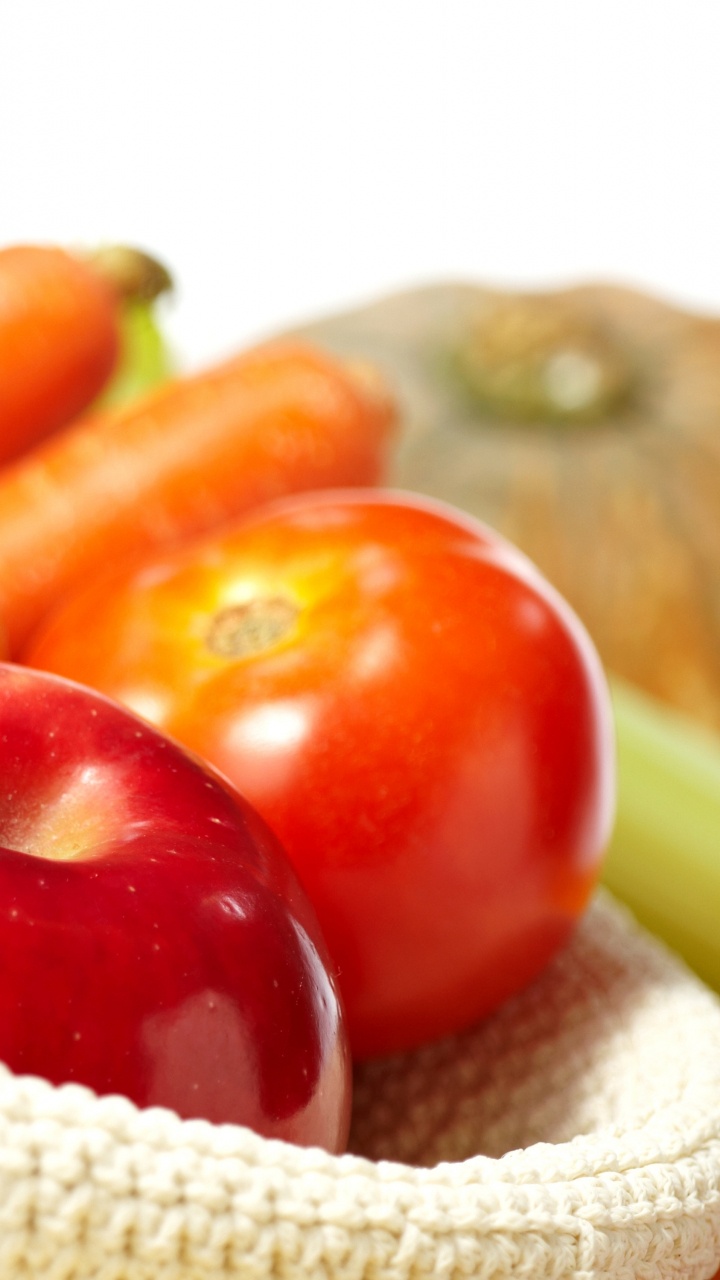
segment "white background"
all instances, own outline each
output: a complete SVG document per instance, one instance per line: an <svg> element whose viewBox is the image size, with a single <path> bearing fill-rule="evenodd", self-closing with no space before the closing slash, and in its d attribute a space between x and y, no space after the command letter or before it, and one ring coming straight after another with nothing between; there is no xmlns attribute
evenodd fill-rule
<svg viewBox="0 0 720 1280"><path fill-rule="evenodd" d="M451 277L521 285L602 277L638 284L689 305L720 311L720 7L712 0L543 0L134 0L0 0L0 242L37 239L84 245L121 239L155 251L173 269L179 286L167 320L180 355L192 366L225 354L278 327L404 285Z"/></svg>

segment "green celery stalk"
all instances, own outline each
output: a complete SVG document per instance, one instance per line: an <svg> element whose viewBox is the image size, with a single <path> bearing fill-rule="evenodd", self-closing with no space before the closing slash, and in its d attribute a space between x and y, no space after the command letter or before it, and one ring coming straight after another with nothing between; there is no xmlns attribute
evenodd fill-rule
<svg viewBox="0 0 720 1280"><path fill-rule="evenodd" d="M709 985L720 991L720 736L620 680L611 679L618 755L618 805L615 829L602 877L604 884L633 910L639 921L676 950Z"/></svg>

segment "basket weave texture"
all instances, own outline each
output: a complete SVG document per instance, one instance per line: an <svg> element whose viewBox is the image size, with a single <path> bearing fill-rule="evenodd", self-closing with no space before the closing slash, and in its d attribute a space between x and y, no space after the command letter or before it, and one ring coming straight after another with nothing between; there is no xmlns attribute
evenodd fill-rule
<svg viewBox="0 0 720 1280"><path fill-rule="evenodd" d="M708 1280L720 1265L720 1002L608 898L600 896L567 949L538 982L476 1030L407 1055L365 1065L357 1074L351 1154L338 1157L261 1138L242 1128L180 1120L169 1111L137 1109L124 1098L97 1098L85 1089L0 1073L0 1280L268 1280L470 1280L570 1280Z"/></svg>

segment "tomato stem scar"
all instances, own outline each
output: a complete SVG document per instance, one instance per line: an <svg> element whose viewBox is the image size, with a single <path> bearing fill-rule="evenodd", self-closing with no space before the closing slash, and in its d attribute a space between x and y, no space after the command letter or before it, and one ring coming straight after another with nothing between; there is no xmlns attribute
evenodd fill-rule
<svg viewBox="0 0 720 1280"><path fill-rule="evenodd" d="M206 636L206 645L211 652L222 657L243 657L258 653L273 646L291 630L299 613L298 606L285 597L277 597L255 599L223 608L214 615Z"/></svg>

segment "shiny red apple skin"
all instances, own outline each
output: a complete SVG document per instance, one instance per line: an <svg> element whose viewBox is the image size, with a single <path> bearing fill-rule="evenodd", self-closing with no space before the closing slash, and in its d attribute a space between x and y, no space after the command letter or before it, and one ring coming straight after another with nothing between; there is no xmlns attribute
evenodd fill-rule
<svg viewBox="0 0 720 1280"><path fill-rule="evenodd" d="M169 1106L182 1116L247 1125L264 1135L339 1152L346 1142L350 1102L350 1067L342 1010L315 916L274 836L251 807L218 774L132 714L94 692L54 676L0 662L0 1057L14 1072L87 1085L100 1094L123 1094L142 1106Z"/></svg>

